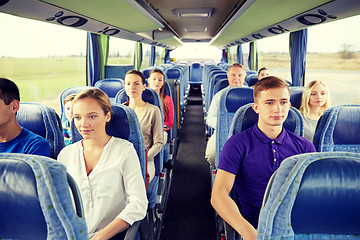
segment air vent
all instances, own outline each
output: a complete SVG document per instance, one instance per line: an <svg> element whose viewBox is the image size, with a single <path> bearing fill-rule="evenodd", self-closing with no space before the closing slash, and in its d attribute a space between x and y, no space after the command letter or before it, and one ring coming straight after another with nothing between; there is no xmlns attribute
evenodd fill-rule
<svg viewBox="0 0 360 240"><path fill-rule="evenodd" d="M174 9L174 13L179 17L184 18L207 18L211 17L214 11L214 8L202 8L200 9Z"/></svg>
<svg viewBox="0 0 360 240"><path fill-rule="evenodd" d="M207 31L207 27L201 26L188 26L190 27L186 27L185 30L186 32L190 32L194 33L195 32L205 32Z"/></svg>

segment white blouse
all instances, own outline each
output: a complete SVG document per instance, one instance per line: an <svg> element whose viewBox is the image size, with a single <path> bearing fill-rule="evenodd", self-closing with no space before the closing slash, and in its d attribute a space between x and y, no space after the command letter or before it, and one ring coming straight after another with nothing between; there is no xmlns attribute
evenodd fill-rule
<svg viewBox="0 0 360 240"><path fill-rule="evenodd" d="M136 221L143 219L145 217L148 204L145 187L138 158L135 150L133 146L130 142L119 138L111 137L104 149L98 163L87 177L82 144L81 141L75 143L64 148L58 156L58 161L66 166L68 172L75 180L79 188L82 198L86 221L89 235L92 235L105 227L116 218L120 218L131 225Z"/></svg>

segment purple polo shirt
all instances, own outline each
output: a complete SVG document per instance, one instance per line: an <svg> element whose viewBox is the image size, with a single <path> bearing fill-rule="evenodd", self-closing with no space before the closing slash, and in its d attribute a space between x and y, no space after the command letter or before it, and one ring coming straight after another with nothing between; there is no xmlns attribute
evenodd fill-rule
<svg viewBox="0 0 360 240"><path fill-rule="evenodd" d="M260 130L257 125L231 137L225 144L221 153L218 168L230 173L236 175L233 188L238 196L239 209L242 216L256 228L258 224L258 219L263 198L267 184L271 176L278 168L281 162L288 157L302 153L315 152L315 148L311 142L306 139L295 134L283 128L283 130L277 139L272 139L268 137Z"/></svg>

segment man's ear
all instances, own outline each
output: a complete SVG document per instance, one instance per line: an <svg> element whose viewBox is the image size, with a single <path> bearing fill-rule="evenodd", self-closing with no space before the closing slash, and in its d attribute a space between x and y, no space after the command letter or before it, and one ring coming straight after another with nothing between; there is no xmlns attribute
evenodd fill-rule
<svg viewBox="0 0 360 240"><path fill-rule="evenodd" d="M12 106L12 111L16 113L19 109L20 108L20 104L18 100L14 100L10 103Z"/></svg>
<svg viewBox="0 0 360 240"><path fill-rule="evenodd" d="M258 109L258 105L255 103L253 103L252 106L253 110L258 114L259 113Z"/></svg>

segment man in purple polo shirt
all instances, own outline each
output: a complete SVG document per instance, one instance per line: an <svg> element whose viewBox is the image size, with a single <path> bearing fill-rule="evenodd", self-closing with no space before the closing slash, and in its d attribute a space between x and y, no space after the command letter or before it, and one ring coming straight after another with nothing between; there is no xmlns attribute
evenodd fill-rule
<svg viewBox="0 0 360 240"><path fill-rule="evenodd" d="M231 137L224 146L221 153L217 174L212 191L211 202L214 208L223 219L229 224L242 236L244 240L255 240L257 234L256 230L262 201L268 181L284 159L293 155L316 151L312 143L305 139L283 128L283 123L286 119L291 106L290 101L290 93L288 85L284 80L271 76L263 79L257 82L254 88L254 102L252 107L259 117L257 125ZM228 196L233 186L238 198L239 207L237 206L233 199Z"/></svg>

